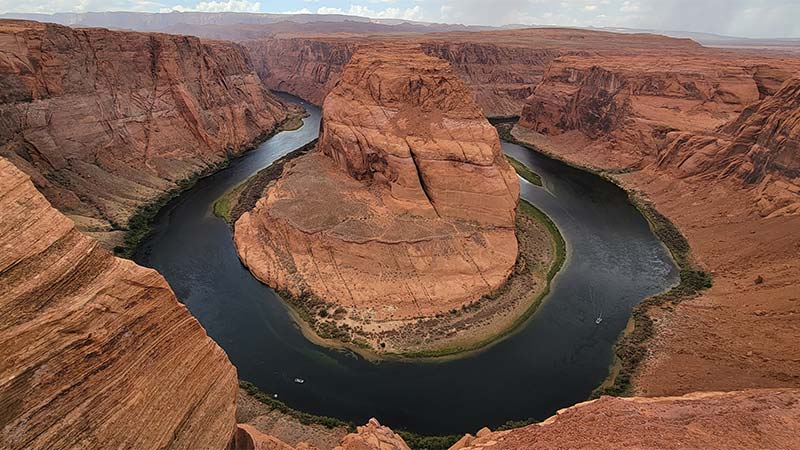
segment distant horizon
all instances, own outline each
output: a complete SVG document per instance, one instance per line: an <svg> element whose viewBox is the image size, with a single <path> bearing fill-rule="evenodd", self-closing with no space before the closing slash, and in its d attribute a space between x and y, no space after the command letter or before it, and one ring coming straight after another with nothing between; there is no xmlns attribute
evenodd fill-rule
<svg viewBox="0 0 800 450"><path fill-rule="evenodd" d="M272 14L293 15L332 15L384 20L396 20L412 22L499 28L510 27L540 27L618 29L684 33L699 33L724 37L751 39L800 39L800 3L793 0L712 0L702 1L680 0L565 0L558 2L549 2L542 0L497 0L488 4L482 0L361 0L362 4L341 0L280 0L264 5L259 1L239 0L43 0L34 7L21 5L15 0L0 0L0 14L73 14L113 12L158 14L176 12Z"/></svg>

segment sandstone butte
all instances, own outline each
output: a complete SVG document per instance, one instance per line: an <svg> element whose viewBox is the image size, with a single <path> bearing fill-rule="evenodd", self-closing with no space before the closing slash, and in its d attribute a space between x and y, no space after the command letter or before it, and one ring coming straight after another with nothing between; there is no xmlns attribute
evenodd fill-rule
<svg viewBox="0 0 800 450"><path fill-rule="evenodd" d="M75 220L81 230L90 232L112 245L118 243L131 215L139 208L178 186L180 181L218 165L270 133L290 114L289 107L263 88L245 49L233 43L202 41L196 37L113 31L93 28L79 29L35 22L0 20L0 153L32 177L35 184L55 206Z"/></svg>
<svg viewBox="0 0 800 450"><path fill-rule="evenodd" d="M633 392L650 395L672 395L702 390L731 390L744 388L797 386L800 379L800 348L796 344L799 335L800 293L798 286L800 272L800 162L800 81L796 77L797 60L765 60L758 64L724 51L713 59L689 57L672 58L587 58L567 57L554 61L528 101L513 136L567 162L601 171L641 199L649 201L687 237L695 263L713 275L713 287L697 298L644 309L635 322L640 326L653 325L653 335L640 344L648 355L633 376Z"/></svg>
<svg viewBox="0 0 800 450"><path fill-rule="evenodd" d="M516 262L515 210L520 188L514 171L502 155L496 130L486 120L465 85L459 81L445 61L428 56L409 45L376 45L363 48L354 54L335 89L326 98L323 108L323 127L317 151L291 161L252 211L241 215L235 226L235 242L241 258L258 279L297 298L313 297L348 311L358 324L366 326L428 317L467 305L504 284Z"/></svg>

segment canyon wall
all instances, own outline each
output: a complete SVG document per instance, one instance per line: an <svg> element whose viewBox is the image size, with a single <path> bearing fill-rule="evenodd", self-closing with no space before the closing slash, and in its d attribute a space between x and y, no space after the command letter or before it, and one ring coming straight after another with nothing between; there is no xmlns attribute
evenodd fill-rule
<svg viewBox="0 0 800 450"><path fill-rule="evenodd" d="M458 75L469 87L486 116L493 117L518 116L552 61L563 55L589 56L598 52L637 51L656 48L662 51L695 50L700 48L696 43L683 39L673 39L655 35L635 35L579 30L555 29L529 29L497 31L414 34L377 34L359 33L355 27L352 33L326 33L320 29L314 32L299 26L287 28L263 39L244 40L242 44L250 50L257 71L268 88L293 93L319 105L336 83L345 65L356 48L371 42L402 42L418 44L426 54L448 61Z"/></svg>
<svg viewBox="0 0 800 450"><path fill-rule="evenodd" d="M0 272L0 447L4 449L79 449L102 448L158 449L225 449L235 429L236 372L224 352L208 337L199 323L177 299L159 273L114 256L77 230L73 222L51 207L26 176L7 160L0 157Z"/></svg>
<svg viewBox="0 0 800 450"><path fill-rule="evenodd" d="M653 162L666 141L667 134L673 131L711 132L737 118L748 105L772 95L800 68L800 59L756 59L738 54L703 49L667 55L648 52L633 55L608 54L593 56L562 56L552 62L542 80L527 101L520 118L520 126L562 141L566 145L583 146L585 151L608 166L615 165L620 169Z"/></svg>
<svg viewBox="0 0 800 450"><path fill-rule="evenodd" d="M715 133L676 132L668 135L665 148L659 152L657 166L679 178L696 178L713 180L728 179L738 182L745 188L754 189L757 197L757 205L764 215L800 214L800 79L794 78L789 80L773 95L750 105L735 119L724 125Z"/></svg>
<svg viewBox="0 0 800 450"><path fill-rule="evenodd" d="M661 306L644 307L635 320L645 337L639 348L647 355L633 377L633 392L649 395L675 395L694 391L797 386L800 381L800 351L795 344L798 333L797 282L800 277L800 235L789 230L800 229L800 179L798 175L798 102L797 59L759 58L736 53L708 51L704 57L685 55L595 59L558 58L528 102L513 136L568 162L602 171L639 198L650 202L688 238L694 262L713 276L713 287L691 300L669 301Z"/></svg>
<svg viewBox="0 0 800 450"><path fill-rule="evenodd" d="M84 231L106 232L126 228L128 220L138 208L178 185L179 181L220 164L274 130L287 116L288 107L263 88L246 51L236 44L202 41L195 37L110 31L103 29L73 29L57 25L5 20L0 21L0 153L26 172L54 206L72 217Z"/></svg>

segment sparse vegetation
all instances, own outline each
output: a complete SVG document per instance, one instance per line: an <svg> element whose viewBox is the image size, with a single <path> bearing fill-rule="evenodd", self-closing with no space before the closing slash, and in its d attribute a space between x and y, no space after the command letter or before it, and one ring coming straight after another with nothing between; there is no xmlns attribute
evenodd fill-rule
<svg viewBox="0 0 800 450"><path fill-rule="evenodd" d="M296 410L290 407L281 401L264 392L252 383L244 380L239 380L239 386L243 389L251 396L272 409L276 410L293 418L305 425L318 424L330 429L337 428L345 428L351 432L355 431L355 425L349 422L343 421L332 417L316 415Z"/></svg>
<svg viewBox="0 0 800 450"><path fill-rule="evenodd" d="M518 174L520 176L527 181L532 184L538 186L542 186L542 180L540 176L531 170L525 165L523 163L508 155L506 155L506 158Z"/></svg>
<svg viewBox="0 0 800 450"><path fill-rule="evenodd" d="M396 431L403 439L412 450L447 450L462 437L458 435L428 436L420 435L405 431Z"/></svg>

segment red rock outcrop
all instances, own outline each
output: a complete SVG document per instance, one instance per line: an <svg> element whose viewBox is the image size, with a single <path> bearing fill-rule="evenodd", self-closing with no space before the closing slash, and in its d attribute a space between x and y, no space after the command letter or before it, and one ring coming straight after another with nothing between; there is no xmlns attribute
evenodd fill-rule
<svg viewBox="0 0 800 450"><path fill-rule="evenodd" d="M103 29L72 29L58 25L2 20L0 28L0 153L30 175L36 185L57 208L74 218L82 230L101 231L124 228L134 210L173 188L181 180L225 161L270 132L287 117L287 106L263 88L246 51L237 44L201 41L195 37L111 31Z"/></svg>
<svg viewBox="0 0 800 450"><path fill-rule="evenodd" d="M288 163L281 178L271 185L253 210L241 216L235 227L235 242L241 258L259 280L299 297L312 296L345 308L353 318L362 318L367 326L434 315L469 303L504 284L514 265L517 253L514 219L519 190L516 174L503 157L495 129L486 121L468 91L444 61L424 55L415 45L365 46L354 55L337 86L326 99L323 108L323 130L317 151Z"/></svg>
<svg viewBox="0 0 800 450"><path fill-rule="evenodd" d="M765 59L761 61L748 59L740 55L703 50L666 55L647 53L636 55L599 55L595 57L564 56L553 61L544 78L529 98L521 116L520 126L562 140L564 145L581 146L583 151L595 153L600 166L616 164L619 169L653 162L670 131L711 131L734 119L750 104L776 92L782 82L791 76L790 67L800 68L800 62ZM590 141L581 145L580 138Z"/></svg>
<svg viewBox="0 0 800 450"><path fill-rule="evenodd" d="M357 431L344 437L339 445L333 450L410 450L408 446L402 438L387 427L380 424L376 419L372 418L366 425L357 427Z"/></svg>
<svg viewBox="0 0 800 450"><path fill-rule="evenodd" d="M699 134L688 132L674 132L667 137L667 146L660 152L657 167L669 171L679 178L700 178L722 180L738 180L745 187L756 187L758 194L758 205L765 214L781 215L800 212L800 78L789 79L773 96L749 105L738 118L721 127L716 134Z"/></svg>
<svg viewBox="0 0 800 450"><path fill-rule="evenodd" d="M800 445L796 438L800 428L800 391L796 390L758 390L724 393L712 392L691 394L680 397L642 398L627 398L605 397L562 410L544 422L517 429L494 432L484 429L474 437L467 435L449 450L490 450L581 449L614 450L623 448L640 449L693 449L724 450L734 448L753 449L799 449Z"/></svg>
<svg viewBox="0 0 800 450"><path fill-rule="evenodd" d="M224 449L233 435L235 425L236 371L223 351L208 337L199 323L177 299L164 279L157 272L116 257L76 230L73 222L51 207L26 176L7 160L0 158L0 276L0 448L7 449L127 448L132 449Z"/></svg>

